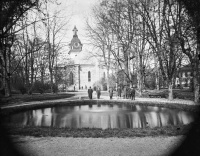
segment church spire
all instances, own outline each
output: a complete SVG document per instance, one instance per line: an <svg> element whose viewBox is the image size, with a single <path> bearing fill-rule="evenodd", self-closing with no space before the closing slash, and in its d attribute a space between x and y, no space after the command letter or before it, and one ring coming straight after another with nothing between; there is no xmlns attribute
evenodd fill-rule
<svg viewBox="0 0 200 156"><path fill-rule="evenodd" d="M76 37L77 35L77 31L78 31L76 27L75 25L73 30L74 34L73 36Z"/></svg>
<svg viewBox="0 0 200 156"><path fill-rule="evenodd" d="M82 51L82 46L83 46L79 38L78 37L77 33L78 29L77 30L76 26L74 26L73 32L73 34L74 32L73 37L70 44L69 43L70 49L69 54L72 55L70 54L76 55Z"/></svg>

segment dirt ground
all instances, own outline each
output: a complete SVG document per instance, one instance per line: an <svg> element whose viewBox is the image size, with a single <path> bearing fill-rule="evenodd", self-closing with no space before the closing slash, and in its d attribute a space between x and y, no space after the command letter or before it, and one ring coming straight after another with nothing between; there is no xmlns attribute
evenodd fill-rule
<svg viewBox="0 0 200 156"><path fill-rule="evenodd" d="M173 150L177 148L180 143L184 140L184 136L168 137L147 137L141 138L137 137L133 138L74 138L52 137L43 137L39 138L31 137L14 136L13 139L15 146L26 155L33 156L166 156L170 154Z"/></svg>

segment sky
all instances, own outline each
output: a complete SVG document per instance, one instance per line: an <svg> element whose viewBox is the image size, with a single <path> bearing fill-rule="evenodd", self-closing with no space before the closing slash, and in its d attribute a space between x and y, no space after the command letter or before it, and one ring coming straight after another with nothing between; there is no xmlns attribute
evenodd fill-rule
<svg viewBox="0 0 200 156"><path fill-rule="evenodd" d="M85 27L86 19L89 18L91 19L92 17L92 10L94 6L100 3L100 0L58 0L56 1L60 4L58 5L51 3L50 3L48 7L51 13L52 11L52 13L56 10L62 10L62 15L60 15L66 19L64 20L68 20L70 16L70 19L67 25L66 26L67 31L65 31L63 40L61 41L67 46L63 48L61 53L65 54L67 50L68 52L69 50L69 46L68 46L71 41L71 40L73 37L73 29L75 25L78 30L77 34L83 45L83 51L84 53L88 53L91 48L87 45L88 39L86 34ZM62 32L61 35L62 36L63 36Z"/></svg>
<svg viewBox="0 0 200 156"><path fill-rule="evenodd" d="M64 6L69 14L72 14L71 19L69 23L68 31L67 34L69 35L70 41L73 35L73 31L72 31L75 25L77 25L76 26L78 30L78 36L82 43L86 42L85 41L85 22L87 18L91 16L92 9L94 5L99 3L99 0L61 0L62 6Z"/></svg>

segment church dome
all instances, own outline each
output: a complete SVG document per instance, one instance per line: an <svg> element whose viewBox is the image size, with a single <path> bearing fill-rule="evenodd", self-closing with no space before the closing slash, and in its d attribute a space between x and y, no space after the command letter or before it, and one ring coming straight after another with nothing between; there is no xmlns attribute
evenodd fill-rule
<svg viewBox="0 0 200 156"><path fill-rule="evenodd" d="M79 43L81 46L82 44L80 40L77 35L75 37L74 35L70 43L71 46L75 44L75 43Z"/></svg>

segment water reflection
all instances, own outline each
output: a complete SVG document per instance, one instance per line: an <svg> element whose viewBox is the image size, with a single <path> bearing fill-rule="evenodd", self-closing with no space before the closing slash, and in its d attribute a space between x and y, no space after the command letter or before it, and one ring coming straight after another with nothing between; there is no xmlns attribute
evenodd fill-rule
<svg viewBox="0 0 200 156"><path fill-rule="evenodd" d="M104 129L109 128L142 128L147 126L150 127L158 127L170 125L177 125L188 124L194 120L193 116L188 112L181 111L177 110L158 107L145 106L133 105L117 104L107 105L102 105L98 104L98 105L69 106L63 106L55 107L51 108L39 109L23 112L9 116L6 120L7 123L12 123L24 125L38 126L57 127L84 128L82 127L96 128L100 128Z"/></svg>

